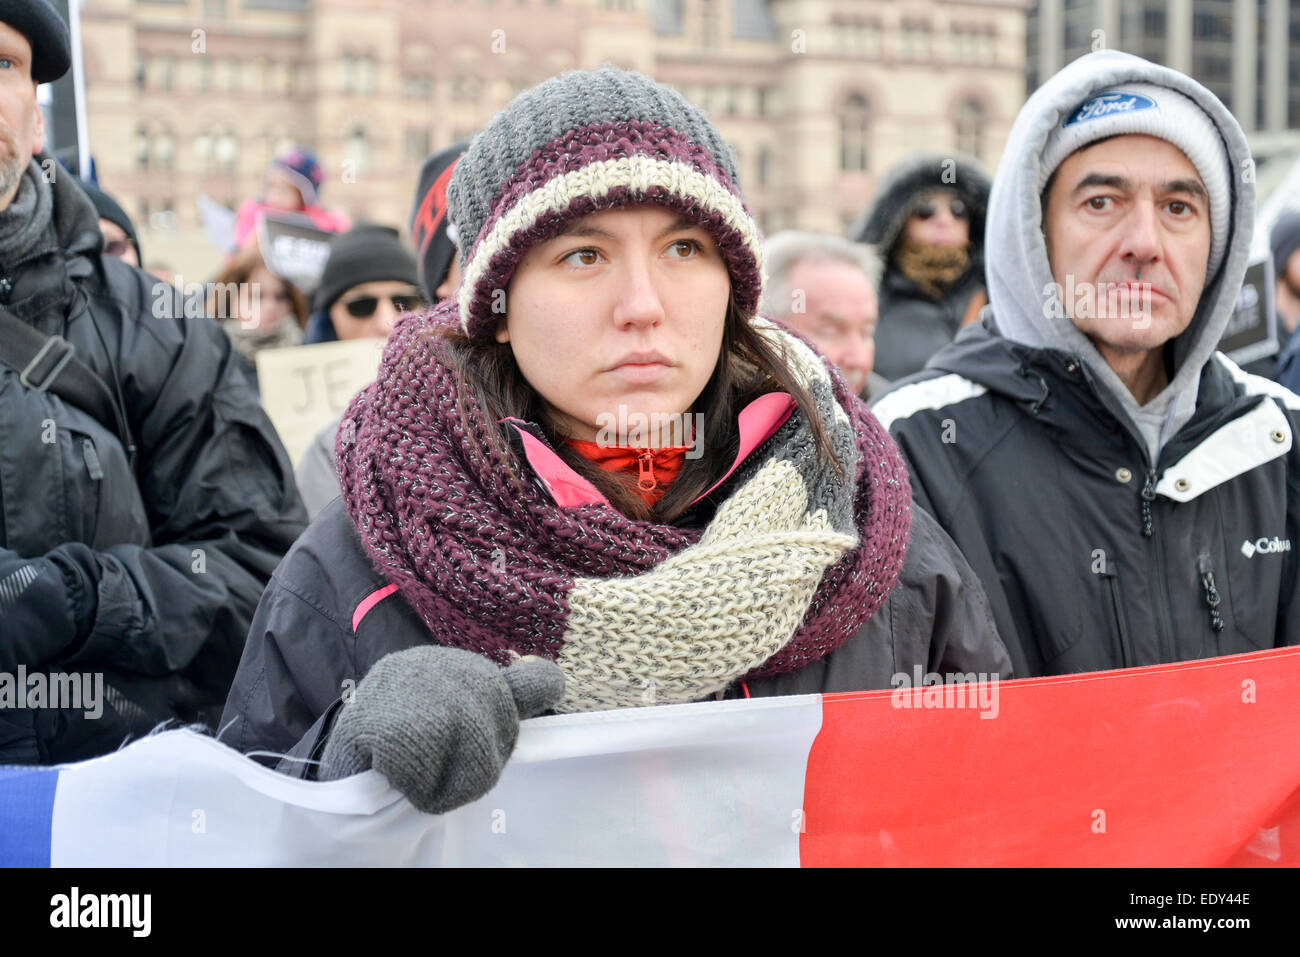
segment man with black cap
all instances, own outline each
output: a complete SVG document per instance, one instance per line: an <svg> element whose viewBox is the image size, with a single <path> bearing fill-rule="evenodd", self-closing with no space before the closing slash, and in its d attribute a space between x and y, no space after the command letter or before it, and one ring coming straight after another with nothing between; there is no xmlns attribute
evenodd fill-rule
<svg viewBox="0 0 1300 957"><path fill-rule="evenodd" d="M243 378L229 341L215 323L187 320L177 291L106 253L95 208L72 176L47 160L35 84L59 78L69 66L68 28L44 0L0 3L0 763L44 764L82 759L111 750L167 720L211 721L218 715L240 656L252 612L276 563L305 526L305 515L283 447Z"/></svg>

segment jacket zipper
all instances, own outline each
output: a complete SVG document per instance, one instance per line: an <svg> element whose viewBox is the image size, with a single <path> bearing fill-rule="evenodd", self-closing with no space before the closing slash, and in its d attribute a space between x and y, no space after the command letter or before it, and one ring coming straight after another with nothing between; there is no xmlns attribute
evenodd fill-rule
<svg viewBox="0 0 1300 957"><path fill-rule="evenodd" d="M1153 506L1156 496L1157 472L1153 469L1147 469L1145 485L1141 492L1142 534L1150 540L1157 614L1160 627L1157 637L1161 664L1174 661L1173 646L1174 625L1167 585L1162 541L1160 536L1154 535Z"/></svg>
<svg viewBox="0 0 1300 957"><path fill-rule="evenodd" d="M1123 610L1123 604L1120 598L1118 578L1114 572L1108 569L1103 575L1109 600L1111 617L1119 647L1121 668L1133 667L1136 663Z"/></svg>
<svg viewBox="0 0 1300 957"><path fill-rule="evenodd" d="M1197 560L1197 570L1200 575L1206 603L1208 607L1211 628L1216 634L1224 629L1224 623L1220 609L1221 599L1213 574L1213 566L1209 555L1200 555Z"/></svg>

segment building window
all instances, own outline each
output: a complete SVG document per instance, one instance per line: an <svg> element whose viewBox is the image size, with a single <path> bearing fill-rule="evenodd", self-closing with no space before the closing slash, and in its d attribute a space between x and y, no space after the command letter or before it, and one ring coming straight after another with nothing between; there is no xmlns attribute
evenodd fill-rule
<svg viewBox="0 0 1300 957"><path fill-rule="evenodd" d="M461 74L452 77L451 84L452 99L457 101L468 102L477 100L480 92L480 82L477 77L469 74Z"/></svg>
<svg viewBox="0 0 1300 957"><path fill-rule="evenodd" d="M986 110L978 100L971 98L963 101L957 105L954 119L956 148L979 159L984 160L985 132L987 124Z"/></svg>
<svg viewBox="0 0 1300 957"><path fill-rule="evenodd" d="M156 133L153 139L152 148L153 157L158 169L171 170L173 166L175 147L175 140L170 130L164 127Z"/></svg>
<svg viewBox="0 0 1300 957"><path fill-rule="evenodd" d="M374 56L367 54L357 58L357 64L356 91L363 94L373 94L377 88L377 62Z"/></svg>
<svg viewBox="0 0 1300 957"><path fill-rule="evenodd" d="M139 169L144 170L149 169L150 161L150 146L148 129L143 125L139 125L136 130L135 141L136 164Z"/></svg>
<svg viewBox="0 0 1300 957"><path fill-rule="evenodd" d="M138 90L142 91L146 89L148 72L148 62L146 58L142 56L137 61L135 73L135 85Z"/></svg>
<svg viewBox="0 0 1300 957"><path fill-rule="evenodd" d="M221 172L227 175L232 175L237 172L239 149L237 140L232 131L226 130L219 134L216 139L214 153L216 162Z"/></svg>
<svg viewBox="0 0 1300 957"><path fill-rule="evenodd" d="M211 172L213 153L213 141L211 136L205 132L195 137L192 147L195 158L201 172L206 173Z"/></svg>
<svg viewBox="0 0 1300 957"><path fill-rule="evenodd" d="M340 90L344 93L352 93L355 87L354 67L355 59L350 53L343 53L340 58Z"/></svg>
<svg viewBox="0 0 1300 957"><path fill-rule="evenodd" d="M699 0L700 4L699 11L700 45L705 48L710 48L717 45L718 35L718 13L714 0Z"/></svg>
<svg viewBox="0 0 1300 957"><path fill-rule="evenodd" d="M846 98L840 111L840 170L847 172L867 171L869 167L870 109L868 101L860 94L851 94Z"/></svg>
<svg viewBox="0 0 1300 957"><path fill-rule="evenodd" d="M927 21L904 19L902 23L902 37L901 54L903 59L908 60L920 61L929 59L931 55L931 27Z"/></svg>

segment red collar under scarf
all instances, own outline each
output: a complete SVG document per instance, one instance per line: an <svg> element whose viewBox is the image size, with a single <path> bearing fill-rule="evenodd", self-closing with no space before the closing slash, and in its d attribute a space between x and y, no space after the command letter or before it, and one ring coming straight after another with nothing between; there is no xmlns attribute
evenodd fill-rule
<svg viewBox="0 0 1300 957"><path fill-rule="evenodd" d="M657 449L602 445L584 440L571 439L567 442L585 458L606 471L628 471L637 474L637 492L648 505L653 506L660 500L679 473L690 446L661 447Z"/></svg>

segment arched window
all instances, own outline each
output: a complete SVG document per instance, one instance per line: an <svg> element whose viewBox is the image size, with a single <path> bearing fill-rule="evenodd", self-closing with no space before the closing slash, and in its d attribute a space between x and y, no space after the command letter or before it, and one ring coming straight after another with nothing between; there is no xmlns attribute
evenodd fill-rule
<svg viewBox="0 0 1300 957"><path fill-rule="evenodd" d="M853 93L845 99L840 111L840 170L848 172L865 171L869 170L869 146L871 119L870 105L864 95Z"/></svg>
<svg viewBox="0 0 1300 957"><path fill-rule="evenodd" d="M214 147L212 137L206 132L202 132L194 138L192 149L200 171L204 173L211 172Z"/></svg>
<svg viewBox="0 0 1300 957"><path fill-rule="evenodd" d="M957 105L954 118L956 148L980 159L984 159L985 131L987 124L987 113L980 101L974 98L966 98Z"/></svg>
<svg viewBox="0 0 1300 957"><path fill-rule="evenodd" d="M216 138L214 151L216 162L221 171L229 176L237 172L239 152L239 143L231 130L227 129L219 133Z"/></svg>

